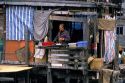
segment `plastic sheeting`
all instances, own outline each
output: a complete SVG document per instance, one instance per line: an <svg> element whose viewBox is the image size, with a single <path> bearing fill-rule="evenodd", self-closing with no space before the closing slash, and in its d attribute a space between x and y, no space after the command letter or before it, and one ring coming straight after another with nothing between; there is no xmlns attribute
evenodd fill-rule
<svg viewBox="0 0 125 83"><path fill-rule="evenodd" d="M47 11L43 10L38 10L34 12L34 36L35 40L41 40L47 35L48 31L48 20L50 13L51 15L52 10L45 10Z"/></svg>

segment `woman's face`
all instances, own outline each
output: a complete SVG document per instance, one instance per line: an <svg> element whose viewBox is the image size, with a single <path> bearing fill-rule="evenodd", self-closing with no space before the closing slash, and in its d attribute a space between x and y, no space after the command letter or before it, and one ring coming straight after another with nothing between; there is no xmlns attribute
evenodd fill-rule
<svg viewBox="0 0 125 83"><path fill-rule="evenodd" d="M61 24L59 26L59 31L64 31L64 26L65 25Z"/></svg>

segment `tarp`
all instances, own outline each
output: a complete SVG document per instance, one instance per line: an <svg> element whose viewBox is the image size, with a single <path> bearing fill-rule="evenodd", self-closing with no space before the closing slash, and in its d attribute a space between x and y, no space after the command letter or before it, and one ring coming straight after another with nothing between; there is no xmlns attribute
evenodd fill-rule
<svg viewBox="0 0 125 83"><path fill-rule="evenodd" d="M31 33L33 32L33 17L34 7L26 6L7 6L6 9L6 39L9 40L24 40L25 38L25 28L28 28ZM32 35L30 33L29 35L29 39L32 39Z"/></svg>
<svg viewBox="0 0 125 83"><path fill-rule="evenodd" d="M50 13L51 15L52 10L38 10L34 12L34 24L33 22L34 26L34 36L35 40L41 40L47 35L48 29L48 20Z"/></svg>
<svg viewBox="0 0 125 83"><path fill-rule="evenodd" d="M105 30L114 30L116 22L117 21L110 19L112 20L108 19L98 19L98 29Z"/></svg>

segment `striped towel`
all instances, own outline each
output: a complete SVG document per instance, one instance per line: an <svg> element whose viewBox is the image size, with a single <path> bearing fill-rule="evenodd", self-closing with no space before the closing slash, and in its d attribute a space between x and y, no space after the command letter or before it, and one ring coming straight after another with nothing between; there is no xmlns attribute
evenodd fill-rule
<svg viewBox="0 0 125 83"><path fill-rule="evenodd" d="M39 46L36 46L35 51L34 57L37 58L38 58L42 59L45 54L45 49L40 49L36 47L40 46L42 46L42 43L40 41L38 45Z"/></svg>

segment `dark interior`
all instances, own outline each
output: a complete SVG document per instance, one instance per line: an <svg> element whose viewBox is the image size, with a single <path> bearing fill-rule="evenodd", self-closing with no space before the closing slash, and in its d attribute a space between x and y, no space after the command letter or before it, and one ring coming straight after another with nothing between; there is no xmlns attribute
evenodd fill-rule
<svg viewBox="0 0 125 83"><path fill-rule="evenodd" d="M53 27L52 32L52 39L53 41L56 36L58 32L59 28L58 28L60 23L64 23L65 27L66 30L69 31L71 40L69 41L72 42L76 42L84 40L83 39L83 27L82 29L83 24L79 22L75 22L61 21L53 21L52 23Z"/></svg>

